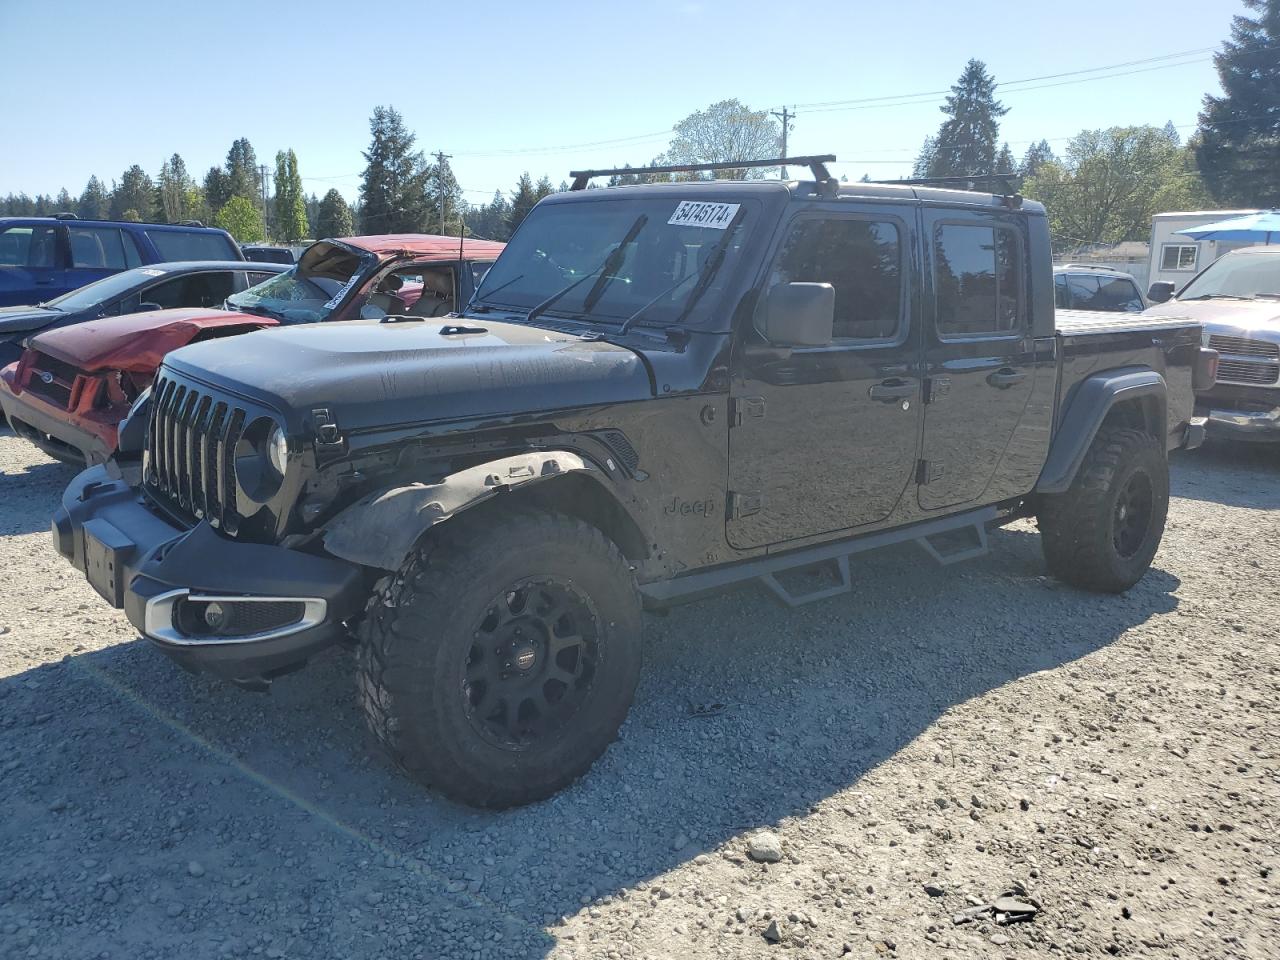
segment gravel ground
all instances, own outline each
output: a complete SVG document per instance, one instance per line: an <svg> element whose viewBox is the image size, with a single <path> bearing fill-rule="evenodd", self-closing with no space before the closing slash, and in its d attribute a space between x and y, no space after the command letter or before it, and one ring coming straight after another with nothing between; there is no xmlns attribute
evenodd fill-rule
<svg viewBox="0 0 1280 960"><path fill-rule="evenodd" d="M1202 958L1280 957L1280 770L1278 764L1280 456L1269 450L1212 447L1176 457L1170 527L1154 570L1125 597L1082 594L1046 578L1032 526L997 532L990 557L943 570L907 547L855 560L858 592L790 613L750 588L646 621L646 673L622 737L582 782L542 805L493 815L453 806L396 775L368 743L354 702L349 655L337 652L258 697L184 674L137 637L49 547L47 520L70 473L3 431L0 438L0 958L50 958L753 957L992 957L1066 954ZM1001 927L987 914L959 926L953 916L1015 889L1042 907L1032 920Z"/></svg>

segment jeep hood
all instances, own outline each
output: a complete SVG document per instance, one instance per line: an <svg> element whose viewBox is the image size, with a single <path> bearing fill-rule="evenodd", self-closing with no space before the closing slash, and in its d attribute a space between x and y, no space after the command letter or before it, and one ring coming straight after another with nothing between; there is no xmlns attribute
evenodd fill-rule
<svg viewBox="0 0 1280 960"><path fill-rule="evenodd" d="M229 327L256 329L276 324L274 319L219 310L186 308L154 311L104 318L52 330L30 339L30 347L85 371L114 370L145 374L153 372L168 352L188 344L203 331Z"/></svg>
<svg viewBox="0 0 1280 960"><path fill-rule="evenodd" d="M1217 299L1182 301L1171 301L1148 308L1144 315L1192 319L1208 327L1220 324L1239 330L1264 329L1280 333L1280 300L1260 298L1252 300Z"/></svg>
<svg viewBox="0 0 1280 960"><path fill-rule="evenodd" d="M177 351L166 360L165 367L277 408L297 425L316 408L328 409L342 432L379 429L400 424L529 413L649 398L654 394L648 368L636 352L611 343L518 324L458 317L420 322L355 321L262 330L245 337L203 342Z"/></svg>
<svg viewBox="0 0 1280 960"><path fill-rule="evenodd" d="M60 311L31 306L0 307L0 339L42 328L53 322L63 315Z"/></svg>

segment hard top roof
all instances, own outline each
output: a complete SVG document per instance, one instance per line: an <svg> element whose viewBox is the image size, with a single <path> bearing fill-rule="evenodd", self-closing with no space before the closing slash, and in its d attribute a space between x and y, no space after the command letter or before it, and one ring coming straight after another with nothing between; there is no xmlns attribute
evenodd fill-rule
<svg viewBox="0 0 1280 960"><path fill-rule="evenodd" d="M334 238L338 242L382 256L388 256L402 253L426 259L446 261L459 259L460 244L462 252L461 259L488 259L496 256L506 247L504 243L473 238L460 239L455 236L420 234L389 234L385 235L369 235Z"/></svg>
<svg viewBox="0 0 1280 960"><path fill-rule="evenodd" d="M27 222L55 224L60 223L75 226L109 226L118 227L123 226L146 229L162 229L168 231L197 231L227 233L221 228L206 225L186 224L169 224L156 222L102 219L84 219L75 217L45 216L34 215L30 216L8 216L0 217L0 226L15 222Z"/></svg>

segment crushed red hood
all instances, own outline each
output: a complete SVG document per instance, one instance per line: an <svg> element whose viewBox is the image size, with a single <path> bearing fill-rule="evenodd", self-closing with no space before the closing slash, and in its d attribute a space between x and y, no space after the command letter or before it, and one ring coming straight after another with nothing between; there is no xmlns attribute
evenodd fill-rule
<svg viewBox="0 0 1280 960"><path fill-rule="evenodd" d="M205 308L184 308L153 311L100 319L51 330L30 339L29 347L88 372L105 369L148 374L153 373L166 354L189 343L202 331L226 327L256 329L278 325L276 320L267 317Z"/></svg>
<svg viewBox="0 0 1280 960"><path fill-rule="evenodd" d="M476 239L424 234L388 234L336 238L338 242L376 254L381 258L404 254L424 259L457 260L461 249L462 259L495 259L505 246L505 243Z"/></svg>

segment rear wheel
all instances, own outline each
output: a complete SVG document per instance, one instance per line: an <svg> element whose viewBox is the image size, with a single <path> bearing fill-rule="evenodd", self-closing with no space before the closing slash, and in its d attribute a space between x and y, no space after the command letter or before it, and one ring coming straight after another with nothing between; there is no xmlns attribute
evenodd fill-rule
<svg viewBox="0 0 1280 960"><path fill-rule="evenodd" d="M358 663L360 699L370 728L399 766L459 802L492 807L519 805L549 796L583 774L612 741L631 703L640 668L640 609L630 568L616 546L593 527L567 516L518 508L450 522L379 587L362 626Z"/></svg>
<svg viewBox="0 0 1280 960"><path fill-rule="evenodd" d="M1149 569L1163 534L1169 499L1168 461L1160 440L1137 429L1105 428L1096 436L1070 489L1062 494L1042 497L1038 518L1044 554L1052 575L1076 586L1106 592L1122 592L1135 584Z"/></svg>

